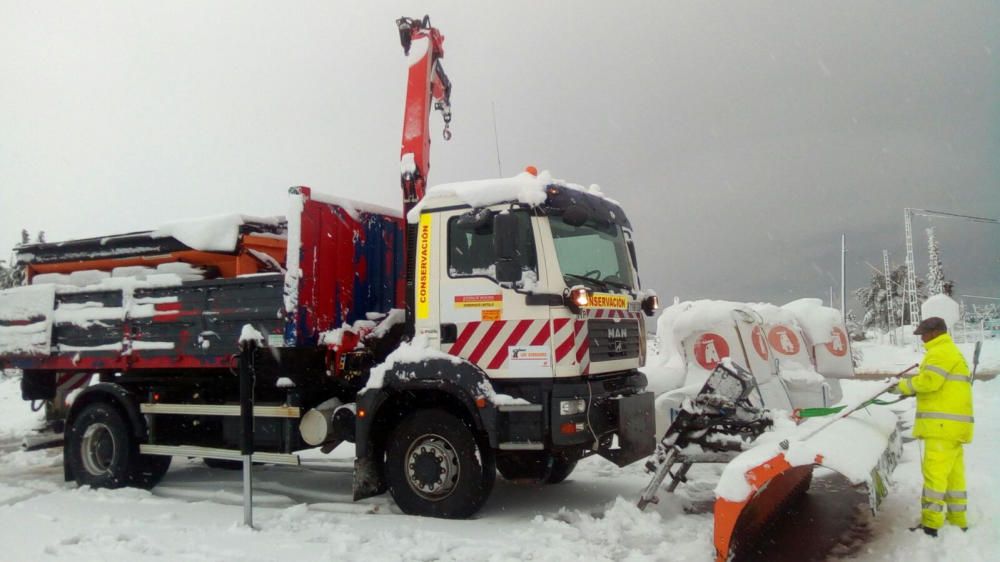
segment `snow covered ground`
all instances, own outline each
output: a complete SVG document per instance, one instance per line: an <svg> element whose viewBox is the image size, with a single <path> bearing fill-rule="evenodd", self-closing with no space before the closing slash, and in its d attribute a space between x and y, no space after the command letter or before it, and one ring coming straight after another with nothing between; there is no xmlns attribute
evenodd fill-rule
<svg viewBox="0 0 1000 562"><path fill-rule="evenodd" d="M696 466L674 496L662 495L662 502L640 513L633 505L647 479L639 463L622 470L599 458L585 459L566 483L543 487L515 485L500 479L486 507L473 520L451 521L403 516L386 496L354 504L347 500L351 489L349 450L343 450L332 460L316 454L317 465L306 469L263 467L256 469L256 532L242 527L239 473L207 468L202 463L177 458L162 484L151 492L131 489L110 491L80 488L62 481L61 449L31 452L18 451L16 444L41 419L20 400L17 379L0 378L0 556L4 560L274 560L280 558L394 560L711 560L713 555L711 503L720 466ZM893 493L884 501L879 518L871 519L860 509L855 527L838 540L846 545L838 551L862 560L992 560L1000 539L1000 477L993 468L1000 465L1000 451L991 445L1000 429L1000 382L993 380L975 383L976 441L966 451L970 499L970 532L946 528L937 540L905 530L919 519L919 442L907 442ZM918 351L894 351L878 345L862 345L866 369L890 372L919 359ZM999 340L983 347L983 365L1000 366ZM862 394L877 383L852 380L845 384L845 398ZM899 405L904 419L912 423L912 400Z"/></svg>

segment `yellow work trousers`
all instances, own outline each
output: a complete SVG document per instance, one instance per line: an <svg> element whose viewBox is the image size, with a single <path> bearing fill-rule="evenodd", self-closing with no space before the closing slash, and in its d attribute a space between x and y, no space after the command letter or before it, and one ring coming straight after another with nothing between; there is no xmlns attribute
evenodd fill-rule
<svg viewBox="0 0 1000 562"><path fill-rule="evenodd" d="M939 529L943 526L946 516L949 523L963 528L967 527L966 511L967 507L967 498L963 458L963 447L959 441L924 438L924 452L922 464L923 482L921 521L923 526L934 529Z"/></svg>

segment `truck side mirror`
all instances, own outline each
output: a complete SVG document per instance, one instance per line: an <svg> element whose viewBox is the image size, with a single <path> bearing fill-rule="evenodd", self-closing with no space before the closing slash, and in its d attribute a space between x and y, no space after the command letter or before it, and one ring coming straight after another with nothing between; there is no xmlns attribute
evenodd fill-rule
<svg viewBox="0 0 1000 562"><path fill-rule="evenodd" d="M519 244L519 221L516 215L509 213L498 213L493 218L493 225L494 247L498 261L511 260L516 260L518 256L517 251Z"/></svg>
<svg viewBox="0 0 1000 562"><path fill-rule="evenodd" d="M518 253L519 241L519 220L515 214L507 212L497 213L493 218L493 239L496 256L496 277L498 282L502 284L509 284L518 282L521 278L521 270Z"/></svg>

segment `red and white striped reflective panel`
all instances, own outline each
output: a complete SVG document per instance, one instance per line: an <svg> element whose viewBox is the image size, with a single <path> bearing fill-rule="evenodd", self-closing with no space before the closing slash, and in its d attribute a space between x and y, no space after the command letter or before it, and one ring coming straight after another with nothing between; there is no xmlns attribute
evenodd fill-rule
<svg viewBox="0 0 1000 562"><path fill-rule="evenodd" d="M627 319L638 319L641 313L626 310L616 309L587 309L585 312L587 318L593 318L598 319L605 318L612 319L616 318Z"/></svg>
<svg viewBox="0 0 1000 562"><path fill-rule="evenodd" d="M512 321L476 321L459 325L460 332L456 340L446 351L450 354L464 358L484 369L502 369L507 365L509 348L513 346L537 346L555 344L555 364L559 366L565 365L589 363L586 321L561 318L550 322L544 319Z"/></svg>

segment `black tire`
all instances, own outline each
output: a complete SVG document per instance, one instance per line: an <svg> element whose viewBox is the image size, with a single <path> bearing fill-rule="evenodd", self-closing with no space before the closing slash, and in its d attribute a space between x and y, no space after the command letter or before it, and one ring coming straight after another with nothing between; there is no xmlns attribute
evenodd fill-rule
<svg viewBox="0 0 1000 562"><path fill-rule="evenodd" d="M131 433L129 425L117 408L108 403L98 402L86 406L75 419L67 434L65 454L71 471L79 485L87 485L97 488L118 488L130 485L134 482L133 469L139 456L137 442Z"/></svg>
<svg viewBox="0 0 1000 562"><path fill-rule="evenodd" d="M172 456L152 455L144 455L138 454L136 465L132 471L132 477L130 485L141 488L148 489L155 487L162 479L168 470L172 460Z"/></svg>
<svg viewBox="0 0 1000 562"><path fill-rule="evenodd" d="M507 480L533 483L554 484L564 481L576 467L577 460L570 460L560 455L555 455L547 452L526 451L515 453L508 453L497 457L497 467L501 475Z"/></svg>
<svg viewBox="0 0 1000 562"><path fill-rule="evenodd" d="M385 472L389 490L398 506L407 514L447 518L465 518L474 514L484 505L492 490L496 475L496 467L492 450L482 444L463 420L442 410L419 410L401 421L390 437L387 447Z"/></svg>
<svg viewBox="0 0 1000 562"><path fill-rule="evenodd" d="M566 480L573 471L577 465L578 460L569 460L564 457L556 455L553 459L553 464L547 478L543 479L545 484L558 484Z"/></svg>

